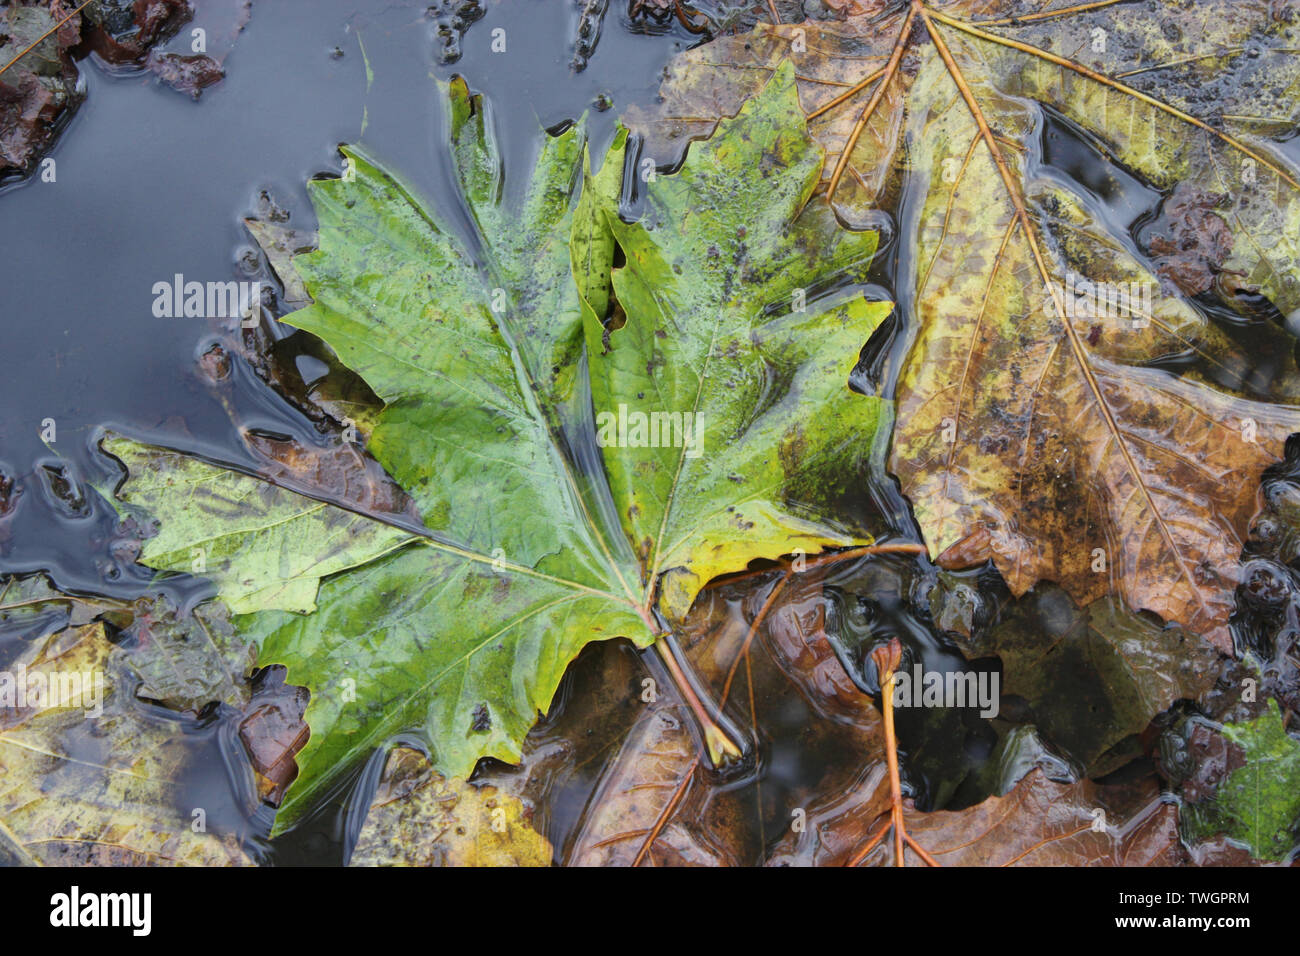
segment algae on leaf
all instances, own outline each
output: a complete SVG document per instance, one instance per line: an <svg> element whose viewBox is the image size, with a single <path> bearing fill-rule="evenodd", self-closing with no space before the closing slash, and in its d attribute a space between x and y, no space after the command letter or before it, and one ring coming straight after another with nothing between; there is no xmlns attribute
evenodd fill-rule
<svg viewBox="0 0 1300 956"><path fill-rule="evenodd" d="M538 712L547 709L568 663L590 641L622 636L647 647L683 613L705 580L758 558L870 542L866 530L827 516L824 503L854 472L889 406L847 387L861 348L892 306L822 289L864 280L877 236L844 231L824 209L809 206L824 154L808 137L789 66L708 141L695 145L680 171L648 183L645 220L625 224L616 210L623 135L592 176L581 123L543 141L520 203L505 203L500 159L483 104L458 80L449 85L451 143L461 196L477 232L468 245L407 187L359 148L348 147L346 175L308 186L320 225L320 249L292 261L314 303L284 320L321 337L386 403L374 422L367 448L414 500L427 532L418 534L198 461L111 435L103 447L129 466L121 497L157 520L163 544L147 544L143 561L156 567L188 571L192 549L217 549L214 579L243 612L237 626L260 646L260 662L287 664L289 681L310 687L309 740L276 827L291 825L352 760L408 728L424 730L436 769L449 778L466 776L483 755L513 761ZM615 243L627 262L614 268Z"/></svg>

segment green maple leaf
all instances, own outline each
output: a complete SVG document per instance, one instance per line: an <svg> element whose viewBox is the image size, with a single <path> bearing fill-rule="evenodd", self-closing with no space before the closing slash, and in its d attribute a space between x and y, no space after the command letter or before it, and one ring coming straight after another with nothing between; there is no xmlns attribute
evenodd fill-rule
<svg viewBox="0 0 1300 956"><path fill-rule="evenodd" d="M131 472L119 497L155 517L161 532L146 543L141 560L157 569L190 571L196 549L265 663L281 662L312 694L306 718L312 732L276 826L291 824L352 760L408 728L424 730L438 772L464 777L483 755L513 761L538 712L547 709L568 663L591 641L622 636L647 647L686 609L707 579L758 558L870 542L865 530L826 519L818 503L853 475L890 407L847 388L861 348L892 306L853 295L803 296L838 279L861 282L876 246L876 234L844 231L821 204L808 204L823 164L823 151L808 138L789 66L708 141L695 146L680 171L647 184L646 214L637 224L620 221L616 209L625 137L620 132L599 174L591 175L581 124L545 140L518 203L503 201L502 165L482 105L459 81L449 87L452 147L463 201L478 234L472 247L362 149L346 148L347 174L308 187L320 222L320 249L293 261L315 303L284 320L321 338L383 399L368 449L415 501L428 533L419 534L169 451L110 436L104 444ZM617 302L625 321L606 321ZM616 245L627 263L614 269Z"/></svg>

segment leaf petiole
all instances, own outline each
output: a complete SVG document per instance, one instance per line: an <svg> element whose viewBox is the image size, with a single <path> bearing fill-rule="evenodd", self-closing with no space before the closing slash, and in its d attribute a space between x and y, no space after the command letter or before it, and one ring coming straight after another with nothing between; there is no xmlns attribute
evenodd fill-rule
<svg viewBox="0 0 1300 956"><path fill-rule="evenodd" d="M743 748L737 744L730 733L723 728L721 714L712 703L706 704L696 689L694 680L688 674L678 659L680 651L672 635L662 635L653 646L666 667L675 685L683 697L694 718L706 748L711 764L716 768L725 767L743 758Z"/></svg>

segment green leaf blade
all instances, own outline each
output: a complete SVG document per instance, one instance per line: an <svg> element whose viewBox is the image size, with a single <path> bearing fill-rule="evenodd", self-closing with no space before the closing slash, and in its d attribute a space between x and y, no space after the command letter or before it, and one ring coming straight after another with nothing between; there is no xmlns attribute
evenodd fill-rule
<svg viewBox="0 0 1300 956"><path fill-rule="evenodd" d="M579 591L555 581L465 561L430 547L416 547L325 583L316 615L258 615L239 623L259 641L266 659L286 664L290 681L307 684L313 691L306 718L313 734L297 758L307 785L293 788L277 819L277 830L293 823L314 797L353 762L401 731L419 726L431 744L433 763L444 775L467 776L483 755L511 762L518 760L522 741L540 713L547 710L570 660L590 641L626 636L645 646L654 638L632 608L605 595Z"/></svg>
<svg viewBox="0 0 1300 956"><path fill-rule="evenodd" d="M813 520L812 511L788 500L787 489L803 485L831 459L853 473L855 441L879 427L881 400L851 395L846 384L860 351L893 305L816 297L820 284L862 280L877 244L877 234L845 232L822 203L808 208L824 162L823 152L807 135L789 62L735 118L721 121L712 139L693 145L680 172L648 183L645 217L626 224L609 208L605 216L628 264L613 273L613 290L628 316L625 326L612 331L588 318L587 341L605 463L625 531L651 579L673 570L664 610L680 617L705 581L750 559L871 541L869 536Z"/></svg>

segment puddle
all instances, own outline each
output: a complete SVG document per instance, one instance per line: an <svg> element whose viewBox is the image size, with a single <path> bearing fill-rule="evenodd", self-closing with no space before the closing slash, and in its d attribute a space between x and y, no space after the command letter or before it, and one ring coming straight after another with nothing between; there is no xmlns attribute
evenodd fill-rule
<svg viewBox="0 0 1300 956"><path fill-rule="evenodd" d="M10 243L0 264L4 301L6 396L0 414L0 575L46 570L61 589L131 598L151 588L151 574L115 549L117 519L92 488L115 480L115 469L92 445L106 426L234 466L257 468L235 425L320 448L323 439L311 417L272 388L238 355L213 358L218 331L199 319L155 318L153 286L175 277L219 282L269 277L241 221L274 207L297 230L315 228L304 183L341 170L336 145L359 140L447 216L471 232L452 188L437 80L463 75L489 106L511 185L522 183L543 128L554 129L587 113L593 153L603 153L623 107L653 99L664 64L701 38L678 23L632 28L621 9L607 11L597 33L594 15L604 3L491 3L482 17L456 0L368 5L352 0L315 0L308 14L302 5L255 3L243 32L222 53L226 77L195 100L164 87L149 73L110 73L83 62L87 98L54 147L57 181L9 182L0 191ZM753 699L759 722L735 699L727 715L755 737L752 771L714 788L709 810L743 822L742 845L755 863L788 824L789 812L834 777L862 767L861 737L820 714L780 674L770 654L758 652L755 685L774 689ZM531 796L544 799L540 827L559 851L572 845L590 797L637 717L634 692L647 664L626 644L588 647L566 675L555 707L529 738L543 765ZM931 619L926 597L938 574L925 558L893 557L849 562L826 576L826 630L835 654L860 692L879 694L869 650L892 636L904 642L906 665L943 673L992 673L997 660L966 660ZM379 779L380 758L353 768L312 816L274 843L265 842L272 816L265 806L250 813L230 715L215 713L191 727L211 759L182 786L269 863L341 864ZM986 769L1019 719L1014 711L992 720L949 708L903 708L897 718L907 788L921 809L960 809L992 793ZM1110 162L1103 148L1061 117L1043 109L1040 135L1031 151L1036 174L1069 189L1139 256L1164 196ZM860 391L891 398L916 325L911 310L912 252L896 237L914 232L922 196L910 181L894 214L878 214L882 243L869 283L850 291L901 303L865 348L851 384ZM920 541L908 503L881 466L870 483L837 504L893 540ZM276 325L274 351L303 386L327 372L320 349L304 334ZM1249 355L1259 355L1269 317L1248 319L1206 301L1204 313ZM1266 396L1273 372L1253 369L1220 385ZM173 579L166 586L178 603L193 601L209 589L200 581ZM753 610L735 585L723 616L741 628ZM965 577L976 600L994 601L997 589L978 570ZM640 198L629 173L621 211L635 217ZM1194 357L1174 356L1164 365L1174 371L1196 367ZM513 771L487 760L478 773L485 779ZM203 370L228 360L219 388ZM810 746L806 728L822 728Z"/></svg>

